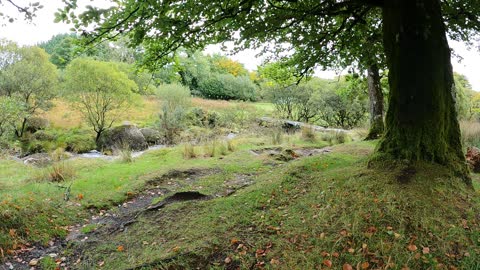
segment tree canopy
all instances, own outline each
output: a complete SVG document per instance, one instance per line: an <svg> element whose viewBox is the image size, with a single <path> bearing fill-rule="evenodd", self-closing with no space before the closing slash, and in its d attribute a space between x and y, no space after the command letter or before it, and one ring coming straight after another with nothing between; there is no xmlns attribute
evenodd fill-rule
<svg viewBox="0 0 480 270"><path fill-rule="evenodd" d="M65 72L65 77L64 88L73 103L77 104L84 117L93 128L97 135L96 140L98 140L103 131L111 127L125 109L131 98L132 92L137 92L135 82L127 78L126 74L118 70L115 64L84 58L77 58L68 65Z"/></svg>
<svg viewBox="0 0 480 270"><path fill-rule="evenodd" d="M5 43L0 49L0 96L5 96L14 99L21 108L22 113L17 116L15 122L15 129L17 137L22 137L25 129L28 118L35 114L39 109L46 110L50 108L52 99L56 96L56 88L58 81L58 76L56 67L49 60L49 56L43 49L36 47L18 47L12 43Z"/></svg>

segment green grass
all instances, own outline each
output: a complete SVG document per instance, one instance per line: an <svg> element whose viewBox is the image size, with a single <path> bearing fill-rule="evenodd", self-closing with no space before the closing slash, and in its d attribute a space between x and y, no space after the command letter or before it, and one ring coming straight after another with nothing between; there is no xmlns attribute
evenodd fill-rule
<svg viewBox="0 0 480 270"><path fill-rule="evenodd" d="M480 194L464 187L462 183L441 166L429 164L416 164L416 172L408 184L400 184L397 178L405 168L400 165L384 163L383 167L367 168L368 157L375 147L375 142L355 142L333 146L333 153L305 158L287 163L273 161L267 156L253 156L249 150L270 146L270 137L240 137L235 139L236 151L223 156L184 159L181 146L148 153L129 164L97 160L73 160L70 165L76 169L76 179L71 182L71 202L63 201L63 190L54 184L28 181L37 170L9 160L0 160L0 168L5 169L0 176L0 247L6 251L17 248L26 243L37 241L44 243L53 236L64 237L66 233L65 226L77 223L89 213L88 208L109 208L124 201L129 194L141 191L149 180L156 179L172 169L206 168L215 173L193 181L181 182L176 191L197 190L208 195L223 193L227 182L239 176L247 176L254 183L229 196L206 201L185 202L168 205L161 211L142 216L124 232L106 235L98 241L71 247L83 254L82 267L87 270L97 267L99 262L105 262L103 269L124 269L146 264L144 269L171 268L224 269L228 265L248 269L256 265L271 269L323 269L332 262L332 269L341 269L345 263L357 269L401 269L406 266L412 269L479 269L480 243L479 222ZM304 142L297 136L286 136L283 147L326 147L327 142ZM86 226L85 233L94 230L95 226ZM477 175L473 183L478 186Z"/></svg>
<svg viewBox="0 0 480 270"><path fill-rule="evenodd" d="M480 240L478 210L480 205L479 194L465 188L460 180L456 179L441 166L428 164L417 164L417 172L408 184L401 184L395 179L404 168L396 166L385 168L367 168L368 155L375 146L371 143L363 142L336 146L331 154L308 158L274 168L255 162L245 164L247 156L237 155L234 162L218 174L201 180L196 185L211 186L204 191L210 192L237 173L254 173L255 184L239 191L233 196L208 201L180 203L168 206L162 211L149 216L144 216L126 232L109 236L100 243L82 250L90 262L104 261L107 269L121 269L147 264L144 269L154 269L158 267L220 269L226 267L225 259L229 258L230 263L246 270L253 265L284 269L322 269L332 262L332 269L340 269L345 264L361 269L389 269L453 269L478 269L479 244ZM115 251L117 246L126 247L124 252Z"/></svg>
<svg viewBox="0 0 480 270"><path fill-rule="evenodd" d="M228 152L226 156L220 155L210 158L202 157L186 160L182 157L182 146L150 152L137 159L132 163L123 163L119 161L76 159L65 161L66 165L75 173L75 178L71 181L60 183L51 183L44 179L51 167L43 168L37 168L25 165L18 161L6 159L0 159L0 217L0 246L4 251L17 249L28 243L36 242L47 243L53 237L62 237L66 235L66 226L77 223L90 214L85 210L91 208L100 209L107 209L126 200L129 194L137 192L143 188L146 182L155 176L161 175L173 169L203 168L222 167L228 168L237 166L249 169L253 166L260 166L261 161L257 160L244 161L250 157L248 150L265 143L263 138L240 138L235 140L237 154ZM69 202L64 201L66 187L70 187ZM9 234L12 228L16 233Z"/></svg>

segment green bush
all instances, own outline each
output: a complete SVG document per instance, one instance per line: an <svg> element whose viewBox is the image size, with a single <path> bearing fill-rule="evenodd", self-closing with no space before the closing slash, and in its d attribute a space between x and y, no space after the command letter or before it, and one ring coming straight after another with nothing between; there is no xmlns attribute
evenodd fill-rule
<svg viewBox="0 0 480 270"><path fill-rule="evenodd" d="M29 155L37 153L43 153L51 151L55 149L55 146L53 142L49 141L41 141L29 138L26 138L21 141L22 151L22 155Z"/></svg>
<svg viewBox="0 0 480 270"><path fill-rule="evenodd" d="M33 139L41 141L54 141L56 140L56 136L52 132L48 132L44 130L40 130L36 132L32 135L32 137Z"/></svg>
<svg viewBox="0 0 480 270"><path fill-rule="evenodd" d="M91 134L84 134L78 133L80 134L74 134L70 135L72 136L64 137L63 141L65 145L65 150L76 153L83 153L91 151L91 150L96 148L96 146L94 138Z"/></svg>
<svg viewBox="0 0 480 270"><path fill-rule="evenodd" d="M201 108L196 107L192 109L186 114L186 118L189 125L201 127L215 128L215 127L219 126L220 115L218 112L212 111L207 111Z"/></svg>
<svg viewBox="0 0 480 270"><path fill-rule="evenodd" d="M252 81L248 77L244 76L236 77L230 74L214 74L207 78L200 81L198 89L199 92L203 97L211 99L234 100L252 101L256 100L256 88Z"/></svg>
<svg viewBox="0 0 480 270"><path fill-rule="evenodd" d="M34 133L40 130L44 130L49 127L49 122L47 119L39 117L30 117L27 121L26 127L26 131L28 131L32 133Z"/></svg>
<svg viewBox="0 0 480 270"><path fill-rule="evenodd" d="M161 85L157 90L157 94L161 101L161 110L159 116L159 128L163 135L167 144L173 144L180 135L181 131L185 129L186 113L188 108L191 104L191 97L190 90L184 86L177 84L168 84L166 85Z"/></svg>

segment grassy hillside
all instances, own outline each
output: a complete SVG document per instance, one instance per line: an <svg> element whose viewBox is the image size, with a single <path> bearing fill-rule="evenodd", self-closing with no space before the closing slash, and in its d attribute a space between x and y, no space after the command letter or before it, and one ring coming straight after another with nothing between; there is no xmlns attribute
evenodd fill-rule
<svg viewBox="0 0 480 270"><path fill-rule="evenodd" d="M181 147L156 151L141 157L132 164L102 161L72 161L78 175L72 183L70 202L63 202L63 191L55 184L31 181L37 170L6 160L0 162L0 166L22 174L2 173L0 197L6 198L0 207L2 218L0 245L4 251L17 249L38 240L46 243L51 236L65 237L69 225L81 222L88 224L82 231L90 240L70 242L70 247L58 256L68 256L73 268L92 269L100 266L104 269L209 269L257 269L479 269L480 243L480 194L466 187L440 165L418 164L413 168L399 164L386 164L382 167L368 168L368 157L376 144L368 142L357 142L338 145L331 148L331 152L283 161L271 153L270 138L257 138L238 139L236 151L225 156L206 157L184 160ZM115 224L97 225L92 221L80 221L92 214L123 213L123 207L106 212L100 210L119 204L128 199L135 215L125 214L131 221L126 228L118 229ZM153 191L163 191L158 195L152 195L152 206L178 192L193 191L207 195L204 200L174 202L154 211L147 211L139 206L135 209L135 202ZM319 148L326 146L325 142L310 143L292 136L287 142L280 146L284 149Z"/></svg>
<svg viewBox="0 0 480 270"><path fill-rule="evenodd" d="M158 118L158 114L160 110L160 104L161 100L153 96L142 96L133 101L132 106L127 110L123 114L116 124L120 124L124 121L128 121L142 126L149 125L153 125ZM60 99L55 99L53 108L46 112L43 112L39 115L49 120L53 127L68 129L71 128L86 127L87 125L82 118L80 112L73 107L72 104ZM270 115L274 109L272 103L258 103L240 102L217 100L210 100L199 98L192 98L192 107L196 107L208 110L212 110L221 112L238 109L243 109L249 112L255 112L259 115Z"/></svg>

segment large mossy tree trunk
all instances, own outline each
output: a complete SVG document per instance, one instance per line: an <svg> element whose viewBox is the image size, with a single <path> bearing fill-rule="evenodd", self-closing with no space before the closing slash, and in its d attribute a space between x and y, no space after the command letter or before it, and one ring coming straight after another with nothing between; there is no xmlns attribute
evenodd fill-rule
<svg viewBox="0 0 480 270"><path fill-rule="evenodd" d="M450 58L450 50L447 40L441 12L440 0L390 0L385 2L383 13L384 46L389 70L389 83L390 87L389 106L386 117L386 129L385 134L377 149L377 153L381 156L410 161L427 161L439 163L449 166L466 179L468 174L462 149L460 137L460 131L455 106L454 80Z"/></svg>
<svg viewBox="0 0 480 270"><path fill-rule="evenodd" d="M366 140L371 140L379 138L383 133L384 129L383 114L384 109L383 102L384 97L381 86L379 70L378 65L373 64L368 67L367 74L368 89L370 105L370 128L369 133L366 138Z"/></svg>

